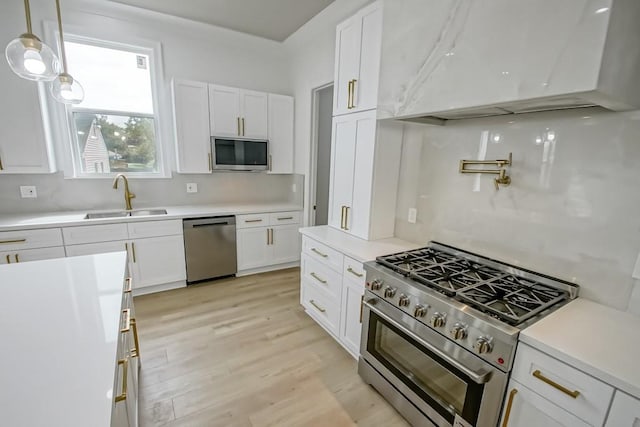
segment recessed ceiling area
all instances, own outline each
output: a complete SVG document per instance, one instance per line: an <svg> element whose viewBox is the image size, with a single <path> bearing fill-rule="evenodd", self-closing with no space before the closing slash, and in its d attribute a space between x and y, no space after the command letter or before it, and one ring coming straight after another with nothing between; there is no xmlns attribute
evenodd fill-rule
<svg viewBox="0 0 640 427"><path fill-rule="evenodd" d="M109 0L116 2L209 24L277 41L283 41L335 0L191 0L187 1L165 0Z"/></svg>

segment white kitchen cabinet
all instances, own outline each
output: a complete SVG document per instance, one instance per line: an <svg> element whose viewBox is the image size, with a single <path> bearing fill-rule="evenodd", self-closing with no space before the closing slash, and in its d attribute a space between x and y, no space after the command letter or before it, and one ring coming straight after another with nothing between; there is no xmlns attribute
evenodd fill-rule
<svg viewBox="0 0 640 427"><path fill-rule="evenodd" d="M62 234L60 228L52 228L48 229L40 229L0 232L0 260L0 264L7 264L40 260L58 258L64 257L64 251Z"/></svg>
<svg viewBox="0 0 640 427"><path fill-rule="evenodd" d="M268 139L268 98L266 93L236 88L210 84L209 89L210 132L212 136L223 137L244 137L254 139Z"/></svg>
<svg viewBox="0 0 640 427"><path fill-rule="evenodd" d="M137 239L130 242L131 246L130 256L132 273L134 281L134 289L139 289L141 288L186 280L186 274L183 235L175 235L173 236L164 236L141 239Z"/></svg>
<svg viewBox="0 0 640 427"><path fill-rule="evenodd" d="M333 125L330 181L329 224L363 239L371 240L392 237L394 231L396 194L399 174L402 134L402 125L395 123L377 123L376 112L372 111L333 117Z"/></svg>
<svg viewBox="0 0 640 427"><path fill-rule="evenodd" d="M269 173L280 174L289 173L293 173L294 137L294 98L290 96L271 94L268 95L268 128L269 150Z"/></svg>
<svg viewBox="0 0 640 427"><path fill-rule="evenodd" d="M236 219L237 255L238 271L242 274L247 271L267 267L290 264L299 260L300 252L300 241L298 233L300 213L296 211L265 213L238 215Z"/></svg>
<svg viewBox="0 0 640 427"><path fill-rule="evenodd" d="M606 427L640 427L640 400L634 398L618 390L614 397L605 426Z"/></svg>
<svg viewBox="0 0 640 427"><path fill-rule="evenodd" d="M176 147L177 173L206 173L212 171L211 157L208 86L206 83L183 80L173 80L173 100Z"/></svg>
<svg viewBox="0 0 640 427"><path fill-rule="evenodd" d="M519 383L511 378L507 392L506 402L503 411L501 426L506 427L589 427L591 426L566 410L565 410Z"/></svg>
<svg viewBox="0 0 640 427"><path fill-rule="evenodd" d="M0 264L8 264L58 258L65 258L65 252L64 247L60 246L54 247L33 249L29 249L13 251L0 252Z"/></svg>
<svg viewBox="0 0 640 427"><path fill-rule="evenodd" d="M334 105L333 114L338 115L353 112L363 111L376 108L378 88L382 27L382 2L376 2L364 8L355 15L337 26L336 37L335 79L334 90Z"/></svg>
<svg viewBox="0 0 640 427"><path fill-rule="evenodd" d="M116 241L92 243L73 245L69 245L65 247L66 255L70 257L75 256L93 255L103 253L117 252L124 251L129 251L129 242L125 240Z"/></svg>
<svg viewBox="0 0 640 427"><path fill-rule="evenodd" d="M362 323L362 302L365 288L363 284L350 280L346 277L343 277L343 284L341 304L341 320L339 337L343 345L354 355L359 355Z"/></svg>

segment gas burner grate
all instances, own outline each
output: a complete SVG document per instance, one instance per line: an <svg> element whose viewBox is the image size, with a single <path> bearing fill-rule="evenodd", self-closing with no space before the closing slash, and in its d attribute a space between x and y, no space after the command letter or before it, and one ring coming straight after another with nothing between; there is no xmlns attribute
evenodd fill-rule
<svg viewBox="0 0 640 427"><path fill-rule="evenodd" d="M424 248L385 256L377 257L376 261L381 264L403 275L407 276L414 272L418 271L440 264L456 260L456 257L448 253L430 248Z"/></svg>

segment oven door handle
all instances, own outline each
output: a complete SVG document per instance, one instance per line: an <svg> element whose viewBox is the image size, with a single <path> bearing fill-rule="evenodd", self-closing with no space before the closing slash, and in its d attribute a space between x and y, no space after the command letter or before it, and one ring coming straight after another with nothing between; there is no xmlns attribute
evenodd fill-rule
<svg viewBox="0 0 640 427"><path fill-rule="evenodd" d="M465 374L474 382L481 385L486 383L491 379L492 371L476 372L461 364L444 352L423 339L392 318L388 315L377 309L370 303L377 301L375 300L370 300L368 301L364 301L364 305L371 311L405 333L420 344L446 361Z"/></svg>

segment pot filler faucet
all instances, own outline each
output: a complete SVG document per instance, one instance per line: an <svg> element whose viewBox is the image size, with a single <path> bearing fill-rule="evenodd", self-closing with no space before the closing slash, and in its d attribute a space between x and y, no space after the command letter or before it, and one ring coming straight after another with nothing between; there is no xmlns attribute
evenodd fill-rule
<svg viewBox="0 0 640 427"><path fill-rule="evenodd" d="M119 174L115 176L113 183L113 189L118 189L118 184L119 178L122 178L124 182L124 195L125 199L126 209L128 211L132 210L131 199L136 197L135 194L130 192L129 187L128 180L124 174Z"/></svg>

